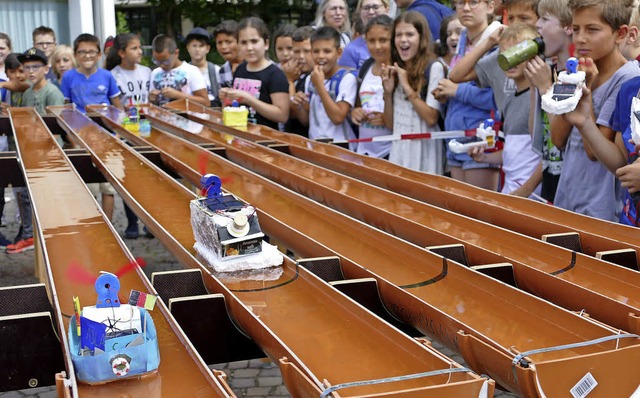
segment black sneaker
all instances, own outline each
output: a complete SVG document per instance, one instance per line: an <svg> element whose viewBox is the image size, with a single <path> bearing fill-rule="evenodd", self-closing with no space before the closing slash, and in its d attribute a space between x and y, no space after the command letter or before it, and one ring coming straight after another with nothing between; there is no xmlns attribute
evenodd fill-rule
<svg viewBox="0 0 640 398"><path fill-rule="evenodd" d="M153 239L154 237L154 236L149 229L145 226L144 226L143 230L146 238Z"/></svg>
<svg viewBox="0 0 640 398"><path fill-rule="evenodd" d="M4 249L9 245L13 244L13 242L8 239L2 234L0 232L0 248Z"/></svg>
<svg viewBox="0 0 640 398"><path fill-rule="evenodd" d="M134 225L135 226L130 225L125 229L124 235L126 239L137 239L139 236L138 224Z"/></svg>

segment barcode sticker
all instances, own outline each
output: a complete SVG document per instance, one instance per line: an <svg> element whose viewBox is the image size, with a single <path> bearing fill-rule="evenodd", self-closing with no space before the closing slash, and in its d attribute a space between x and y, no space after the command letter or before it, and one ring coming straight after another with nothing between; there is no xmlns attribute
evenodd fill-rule
<svg viewBox="0 0 640 398"><path fill-rule="evenodd" d="M597 382L589 371L570 391L573 397L574 398L583 398L587 396L598 384Z"/></svg>

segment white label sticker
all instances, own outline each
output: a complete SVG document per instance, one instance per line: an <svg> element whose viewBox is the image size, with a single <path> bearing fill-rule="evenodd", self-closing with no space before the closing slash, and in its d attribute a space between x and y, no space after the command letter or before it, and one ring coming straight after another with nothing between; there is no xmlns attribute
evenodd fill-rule
<svg viewBox="0 0 640 398"><path fill-rule="evenodd" d="M597 382L589 371L570 391L573 397L574 398L583 398L587 396L598 384Z"/></svg>

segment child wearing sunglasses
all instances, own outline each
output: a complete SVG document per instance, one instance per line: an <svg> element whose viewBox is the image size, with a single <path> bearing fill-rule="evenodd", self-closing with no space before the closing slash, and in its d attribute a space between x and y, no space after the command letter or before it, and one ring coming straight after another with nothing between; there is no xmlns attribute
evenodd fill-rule
<svg viewBox="0 0 640 398"><path fill-rule="evenodd" d="M179 59L179 50L174 39L167 35L161 34L154 38L152 45L153 63L158 66L151 72L151 85L149 93L149 100L154 103L161 106L173 100L180 99L188 99L199 103L206 106L210 106L210 102L205 81L198 67L190 64Z"/></svg>

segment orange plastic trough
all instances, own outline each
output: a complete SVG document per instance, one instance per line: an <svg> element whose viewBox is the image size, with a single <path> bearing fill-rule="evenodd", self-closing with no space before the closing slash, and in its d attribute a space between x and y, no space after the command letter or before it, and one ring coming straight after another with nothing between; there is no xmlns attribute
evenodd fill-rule
<svg viewBox="0 0 640 398"><path fill-rule="evenodd" d="M95 163L132 208L159 239L186 266L199 269L207 275L205 282L210 292L222 293L226 299L229 313L244 332L248 335L273 359L280 362L286 384L292 395L304 397L318 396L324 388L341 384L388 378L386 383L354 386L337 392L340 396L485 397L493 394L493 382L473 374L438 353L401 333L287 258L281 274L273 280L261 279L260 274L269 275L274 270L255 271L253 277L231 274L214 274L194 257L194 240L190 225L189 203L196 195L151 164L121 141L109 135L98 125L78 111L59 111L58 118L64 129L77 137L90 152ZM270 215L260 211L259 216L261 224L269 223ZM422 376L403 380L408 375Z"/></svg>
<svg viewBox="0 0 640 398"><path fill-rule="evenodd" d="M73 396L108 397L123 395L134 397L165 396L215 396L224 397L235 396L225 382L223 373L213 373L191 346L164 304L159 301L154 310L150 312L158 333L161 361L158 374L140 380L136 379L124 380L97 386L76 385L73 367L68 351L67 333L69 320L68 314L74 314L72 296L78 296L83 305L95 304L96 294L93 284L81 283L68 279L68 267L74 262L84 266L89 274L98 275L100 271L114 272L123 265L133 261L132 256L59 146L34 108L11 108L9 112L23 171L27 182L34 212L35 231L41 245L46 266L46 282L56 317L57 331L66 359L66 371ZM122 292L127 292L131 289L153 293L154 289L140 268L136 266L135 271L127 273L120 278Z"/></svg>
<svg viewBox="0 0 640 398"><path fill-rule="evenodd" d="M226 157L238 164L275 181L293 190L393 234L421 246L435 246L449 244L464 244L471 265L505 262L513 264L515 277L518 286L531 293L574 311L585 311L595 318L612 326L635 333L640 331L640 273L555 246L432 206L299 160L257 144L238 139L228 142L220 134L198 124L186 122L182 117L152 105L146 112L153 123L172 133L188 138L196 135L188 131L196 128L198 140L226 148Z"/></svg>
<svg viewBox="0 0 640 398"><path fill-rule="evenodd" d="M343 272L350 278L373 277L379 281L382 298L392 313L426 334L436 338L462 354L466 361L478 372L488 374L502 385L525 396L563 396L588 372L595 372L606 387L592 393L603 397L615 389L629 395L637 389L640 374L633 370L624 376L611 368L620 355L627 355L632 362L637 360L637 338L619 340L629 351L624 354L612 344L602 342L595 344L592 340L618 333L605 326L588 320L454 263L445 261L440 257L317 204L183 140L152 128L151 136L143 140L130 134L118 124L123 115L113 108L93 108L100 113L106 125L133 141L150 145L162 152L164 161L192 182L199 181L198 165L204 156L208 159L207 170L231 179L226 188L278 219L262 223L264 230L303 255L318 255L333 251L343 257ZM555 347L580 342L589 342L586 347L538 352L529 364L513 361L517 354L544 347ZM320 252L312 253L312 247Z"/></svg>
<svg viewBox="0 0 640 398"><path fill-rule="evenodd" d="M539 239L544 235L578 232L583 253L593 256L610 254L611 261L623 264L630 262L638 264L637 253L640 249L640 240L635 228L584 216L539 202L486 190L446 177L414 171L383 160L360 155L338 146L314 141L295 134L283 133L261 125L249 125L245 131L223 126L220 120L220 112L186 100L178 100L166 105L172 109L186 111L188 117L216 130L238 136L253 141L269 141L288 144L288 153L294 156L355 178L428 203L440 207ZM620 251L628 252L618 260L615 253Z"/></svg>

